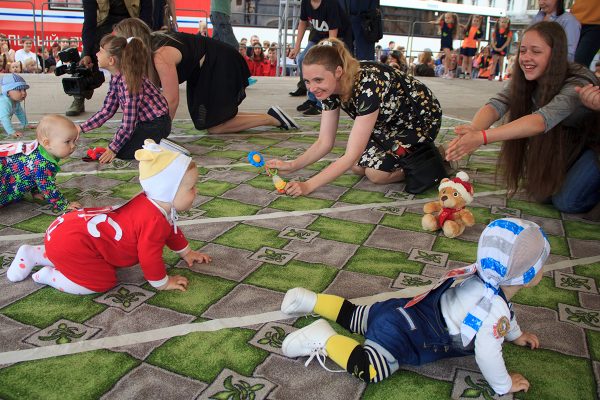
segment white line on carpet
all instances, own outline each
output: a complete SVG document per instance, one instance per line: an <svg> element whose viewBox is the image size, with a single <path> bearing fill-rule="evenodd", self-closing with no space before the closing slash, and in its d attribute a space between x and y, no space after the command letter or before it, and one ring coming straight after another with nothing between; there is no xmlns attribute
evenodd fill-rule
<svg viewBox="0 0 600 400"><path fill-rule="evenodd" d="M108 174L112 174L139 173L138 169L131 170L131 169L102 169L100 170L82 171L60 172L56 175L63 176L92 175L101 174L105 173ZM252 166L248 163L237 163L235 164L217 164L202 166L199 167L209 169L226 168L232 168L247 167ZM318 161L333 161L337 160L337 156L336 158L323 158Z"/></svg>
<svg viewBox="0 0 600 400"><path fill-rule="evenodd" d="M235 222L293 217L314 214L321 214L338 213L373 208L395 206L401 207L434 201L438 198L426 198L420 199L402 200L384 203L373 203L332 208L298 211L284 211L255 215L226 217L206 218L190 220L184 220L177 223L178 226L186 226L204 224L209 224L227 222ZM40 238L44 237L45 233L35 233L33 234L23 234L0 236L0 242L17 241L21 241ZM476 193L474 197L482 197L500 194L505 194L507 190L492 191Z"/></svg>

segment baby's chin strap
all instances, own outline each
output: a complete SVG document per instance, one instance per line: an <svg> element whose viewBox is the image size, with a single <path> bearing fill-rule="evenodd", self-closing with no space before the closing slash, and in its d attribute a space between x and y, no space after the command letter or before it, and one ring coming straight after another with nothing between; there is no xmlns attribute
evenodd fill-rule
<svg viewBox="0 0 600 400"><path fill-rule="evenodd" d="M172 203L171 205L171 209L170 216L174 229L175 233L177 233L177 222L179 218L176 210Z"/></svg>
<svg viewBox="0 0 600 400"><path fill-rule="evenodd" d="M461 324L460 332L463 345L466 346L471 342L485 319L489 314L492 307L492 303L495 296L499 294L500 287L498 279L491 279L491 281L483 281L484 285L484 291L480 300L469 311Z"/></svg>

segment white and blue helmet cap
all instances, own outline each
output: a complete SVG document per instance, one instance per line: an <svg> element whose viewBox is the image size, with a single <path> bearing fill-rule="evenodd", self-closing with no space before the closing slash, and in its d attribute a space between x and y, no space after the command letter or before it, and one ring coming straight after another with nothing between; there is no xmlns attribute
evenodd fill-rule
<svg viewBox="0 0 600 400"><path fill-rule="evenodd" d="M480 237L478 245L476 268L478 275L485 284L485 290L480 300L468 313L461 326L461 337L464 346L468 345L472 340L490 311L493 298L498 294L500 286L519 285L524 285L531 281L542 268L550 252L550 245L546 236L541 228L533 222L514 218L503 218L492 222L485 228Z"/></svg>

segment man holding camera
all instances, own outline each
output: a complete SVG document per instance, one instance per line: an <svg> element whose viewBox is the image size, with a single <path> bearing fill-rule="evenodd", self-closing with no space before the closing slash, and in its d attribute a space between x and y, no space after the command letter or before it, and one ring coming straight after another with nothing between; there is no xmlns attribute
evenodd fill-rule
<svg viewBox="0 0 600 400"><path fill-rule="evenodd" d="M82 95L74 95L73 103L66 111L66 116L75 116L79 115L85 111L84 102L86 98L90 98L93 93L93 89L98 88L104 81L104 75L98 68L95 54L99 51L99 44L102 37L112 32L114 25L122 20L132 17L140 18L152 27L153 0L83 0L84 19L82 32L83 50L80 64L85 67L92 70L92 77L89 89L86 96Z"/></svg>

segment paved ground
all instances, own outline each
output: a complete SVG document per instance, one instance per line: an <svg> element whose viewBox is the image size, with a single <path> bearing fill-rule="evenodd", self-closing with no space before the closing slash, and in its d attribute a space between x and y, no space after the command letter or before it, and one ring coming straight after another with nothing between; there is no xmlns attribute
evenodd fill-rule
<svg viewBox="0 0 600 400"><path fill-rule="evenodd" d="M171 272L187 276L191 283L186 293L156 292L145 281L136 267L121 272L119 285L106 294L77 297L36 285L30 278L14 285L3 276L20 243L41 243L30 234L42 233L56 216L42 204L27 201L0 209L0 399L158 398L163 399L394 399L491 398L492 393L480 374L472 356L400 371L387 381L367 387L347 374L332 374L314 362L305 369L304 359L294 360L281 356L280 344L284 335L311 322L312 318L289 319L176 337L138 344L14 364L2 363L4 352L86 341L188 323L251 315L277 310L287 288L299 286L352 298L429 284L449 269L475 261L477 237L488 222L506 215L531 219L544 227L552 246L551 262L600 255L600 226L519 197L510 199L498 193L477 198L471 208L478 223L457 240L421 231L421 199L435 197L435 190L415 197L402 191L402 184L378 186L348 174L306 197L294 199L275 194L270 179L244 161L248 151L257 150L269 157L295 157L316 139L317 118L302 118L300 132L256 131L233 135L210 136L194 130L189 120L176 121L172 138L189 149L200 167L199 196L191 210L182 216L182 228L194 246L212 255L214 263L186 268L170 250L164 253ZM600 263L548 272L538 287L520 292L513 300L522 328L539 334L542 349L533 351L508 344L503 349L508 368L521 373L531 381L531 391L514 397L533 399L597 399L600 379ZM79 161L86 147L106 144L116 125L111 124L83 138L83 145L62 167L58 183L67 197L89 206L121 204L139 191L136 162L115 162L109 168ZM447 116L469 118L499 83L426 80L440 100ZM293 79L262 79L250 91L242 109L259 111L274 103L291 110L299 102L285 94L294 87ZM57 77L32 76L27 108L31 120L39 120L35 111L62 112L68 99L56 89ZM494 182L496 146L473 154L464 164L479 194L500 189ZM343 152L351 121L344 119L330 160ZM308 178L329 164L326 160L292 175L298 179ZM440 140L447 141L455 119L444 118ZM87 110L98 107L102 99L97 95ZM278 211L277 218L260 217ZM186 118L183 108L177 117Z"/></svg>

